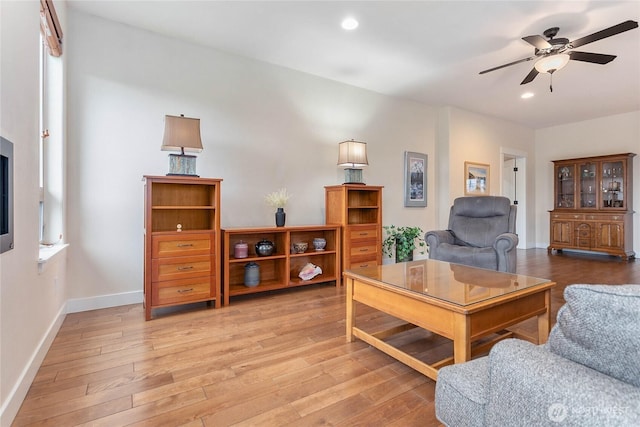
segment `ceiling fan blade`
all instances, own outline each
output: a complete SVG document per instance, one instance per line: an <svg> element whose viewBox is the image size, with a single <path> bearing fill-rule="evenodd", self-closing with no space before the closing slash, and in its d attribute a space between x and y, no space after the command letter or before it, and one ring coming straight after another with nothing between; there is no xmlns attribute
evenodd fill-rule
<svg viewBox="0 0 640 427"><path fill-rule="evenodd" d="M535 79L535 77L540 73L536 70L535 66L520 84L521 85L523 85L529 83Z"/></svg>
<svg viewBox="0 0 640 427"><path fill-rule="evenodd" d="M522 39L535 47L535 48L540 49L548 49L552 47L552 45L540 35L533 35L531 36L527 36L522 38Z"/></svg>
<svg viewBox="0 0 640 427"><path fill-rule="evenodd" d="M571 51L569 54L571 60L575 60L585 62L600 64L606 64L612 61L616 58L616 55L601 54L595 53L575 51Z"/></svg>
<svg viewBox="0 0 640 427"><path fill-rule="evenodd" d="M520 63L529 61L538 58L535 56L534 56L522 59L505 64L485 70L482 71L478 74L483 74L503 68Z"/></svg>
<svg viewBox="0 0 640 427"><path fill-rule="evenodd" d="M584 37L577 39L571 42L570 45L574 48L590 43L633 29L638 27L638 22L631 20L629 20L605 29Z"/></svg>

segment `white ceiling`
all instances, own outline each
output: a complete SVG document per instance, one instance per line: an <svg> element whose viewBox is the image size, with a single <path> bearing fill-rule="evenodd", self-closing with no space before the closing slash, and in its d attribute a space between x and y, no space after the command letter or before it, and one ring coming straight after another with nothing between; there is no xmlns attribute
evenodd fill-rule
<svg viewBox="0 0 640 427"><path fill-rule="evenodd" d="M601 65L572 61L553 76L553 93L549 92L550 75L539 75L531 84L519 85L533 67L533 60L481 75L479 71L533 55L533 47L522 40L523 36L540 34L549 27L561 27L558 36L573 40L628 20L640 21L640 1L344 1L68 1L71 8L188 41L312 74L389 95L403 97L434 106L456 106L537 128L578 121L640 109L640 29L635 29L580 47L580 51L619 55L612 63ZM355 17L361 24L351 33L341 29L340 22L346 16ZM527 90L536 95L525 101L519 96Z"/></svg>

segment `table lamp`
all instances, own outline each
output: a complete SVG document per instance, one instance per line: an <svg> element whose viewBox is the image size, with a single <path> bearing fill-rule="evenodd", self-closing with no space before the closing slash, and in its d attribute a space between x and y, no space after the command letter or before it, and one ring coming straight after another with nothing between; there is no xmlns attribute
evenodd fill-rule
<svg viewBox="0 0 640 427"><path fill-rule="evenodd" d="M196 176L196 155L185 155L185 151L196 152L201 152L203 148L202 145L200 131L200 119L184 117L184 115L177 116L165 115L165 125L164 136L161 149L163 151L180 151L180 154L169 154L169 173L166 175L183 175Z"/></svg>
<svg viewBox="0 0 640 427"><path fill-rule="evenodd" d="M345 171L345 184L362 184L364 185L361 167L368 165L366 147L366 143L352 140L350 140L339 143L339 149L338 166L346 166Z"/></svg>

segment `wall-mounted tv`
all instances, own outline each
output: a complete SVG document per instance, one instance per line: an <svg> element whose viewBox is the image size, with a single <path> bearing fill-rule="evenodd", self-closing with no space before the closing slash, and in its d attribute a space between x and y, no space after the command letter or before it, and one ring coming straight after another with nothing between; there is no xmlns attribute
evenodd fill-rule
<svg viewBox="0 0 640 427"><path fill-rule="evenodd" d="M13 144L5 138L0 136L0 254L14 248L13 219Z"/></svg>

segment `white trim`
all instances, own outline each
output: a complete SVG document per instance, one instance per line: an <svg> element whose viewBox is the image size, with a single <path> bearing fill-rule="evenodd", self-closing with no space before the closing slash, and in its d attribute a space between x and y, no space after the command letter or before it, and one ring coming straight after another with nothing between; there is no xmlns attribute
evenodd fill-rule
<svg viewBox="0 0 640 427"><path fill-rule="evenodd" d="M11 425L20 408L35 377L42 363L66 316L66 304L63 304L58 312L49 328L41 340L12 389L7 395L3 405L0 409L0 426L6 426Z"/></svg>
<svg viewBox="0 0 640 427"><path fill-rule="evenodd" d="M53 259L59 254L65 252L65 250L70 244L55 244L53 245L40 245L39 251L38 268L38 273L41 274L45 269L46 264Z"/></svg>
<svg viewBox="0 0 640 427"><path fill-rule="evenodd" d="M92 297L71 299L67 300L67 313L73 313L112 307L134 304L138 304L143 302L143 290L126 292L116 294L104 295Z"/></svg>

